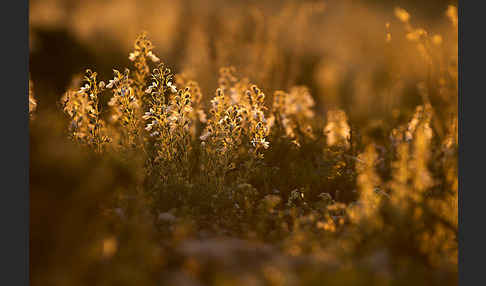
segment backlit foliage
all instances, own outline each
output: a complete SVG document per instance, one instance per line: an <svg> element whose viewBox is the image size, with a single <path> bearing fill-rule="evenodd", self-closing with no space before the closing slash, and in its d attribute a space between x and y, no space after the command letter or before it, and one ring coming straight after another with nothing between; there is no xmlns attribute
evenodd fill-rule
<svg viewBox="0 0 486 286"><path fill-rule="evenodd" d="M443 16L449 21L448 34L433 33L415 26L413 15L399 6L392 10L379 38L383 48L376 57L390 60L376 76L375 66L356 65L353 76L347 75L345 62L360 57L347 51L337 57L319 61L308 70L300 68L299 62L315 48L305 46L305 36L298 33L319 25L318 15L328 9L323 4L291 1L266 18L261 10L253 9L247 19L224 5L224 25L216 27L224 36L211 42L202 24L210 21L203 16L186 19L200 23L197 29L191 26L181 71L170 58L163 57L145 32L138 35L132 50L125 59L131 67L112 71L105 83L96 72L87 69L81 84L73 83L60 99L65 121L62 129L70 140L56 139L63 146L68 166L84 175L72 175L81 198L90 201L90 211L102 214L98 231L81 244L89 250L80 255L80 268L75 277L52 278L64 268L58 265L41 281L50 285L106 284L223 285L453 285L457 282L458 178L457 65L457 9L451 5ZM256 41L233 47L231 41L248 22L257 24L248 36ZM39 146L44 146L42 134L49 122L37 115L31 121ZM288 32L296 36L292 43L281 44L280 34L289 20L293 23ZM29 114L33 113L37 104L29 81ZM408 71L409 66L427 72L418 74ZM233 48L241 53L232 59ZM403 52L413 60L401 59ZM104 198L93 202L98 194ZM215 53L213 64L209 53Z"/></svg>
<svg viewBox="0 0 486 286"><path fill-rule="evenodd" d="M105 83L97 81L97 73L88 69L84 78L84 84L79 90L66 92L61 100L63 105L63 110L71 121L69 127L70 136L79 142L93 147L98 152L103 151L103 146L111 140L106 134L106 126L105 122L101 117L101 111L100 96L105 87Z"/></svg>

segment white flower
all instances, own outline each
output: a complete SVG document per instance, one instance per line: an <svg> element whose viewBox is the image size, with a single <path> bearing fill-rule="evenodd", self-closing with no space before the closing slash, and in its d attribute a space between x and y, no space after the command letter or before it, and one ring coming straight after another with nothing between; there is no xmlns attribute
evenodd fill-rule
<svg viewBox="0 0 486 286"><path fill-rule="evenodd" d="M265 139L264 138L257 140L253 139L251 142L254 147L260 146L260 145L264 147L266 150L269 146L269 142L265 141Z"/></svg>
<svg viewBox="0 0 486 286"><path fill-rule="evenodd" d="M173 93L177 93L177 89L176 89L175 85L172 84L172 82L168 82L167 85L167 86L171 88L171 90Z"/></svg>
<svg viewBox="0 0 486 286"><path fill-rule="evenodd" d="M263 139L262 138L262 142L261 142L264 148L267 149L269 148L269 142L268 142Z"/></svg>
<svg viewBox="0 0 486 286"><path fill-rule="evenodd" d="M211 133L208 131L207 131L202 135L200 136L200 140L204 141L208 138Z"/></svg>
<svg viewBox="0 0 486 286"><path fill-rule="evenodd" d="M85 84L85 86L81 87L78 93L83 93L87 90L89 89L89 84Z"/></svg>
<svg viewBox="0 0 486 286"><path fill-rule="evenodd" d="M160 60L159 58L152 53L152 51L149 51L147 55L153 62L159 62Z"/></svg>
<svg viewBox="0 0 486 286"><path fill-rule="evenodd" d="M112 88L115 83L116 83L116 79L112 79L114 80L109 80L109 83L105 86L108 88Z"/></svg>
<svg viewBox="0 0 486 286"><path fill-rule="evenodd" d="M154 82L145 90L145 93L150 94L153 90L153 89L157 88L157 84L158 83Z"/></svg>
<svg viewBox="0 0 486 286"><path fill-rule="evenodd" d="M193 111L193 109L190 105L186 105L185 107L184 105L184 112L188 113Z"/></svg>
<svg viewBox="0 0 486 286"><path fill-rule="evenodd" d="M170 115L167 119L171 122L177 122L179 119L179 115L177 114L174 114Z"/></svg>
<svg viewBox="0 0 486 286"><path fill-rule="evenodd" d="M137 51L134 52L129 54L129 60L131 61L135 61L135 59L139 56L139 52Z"/></svg>
<svg viewBox="0 0 486 286"><path fill-rule="evenodd" d="M152 114L151 112L145 112L145 114L141 117L145 120L148 120Z"/></svg>

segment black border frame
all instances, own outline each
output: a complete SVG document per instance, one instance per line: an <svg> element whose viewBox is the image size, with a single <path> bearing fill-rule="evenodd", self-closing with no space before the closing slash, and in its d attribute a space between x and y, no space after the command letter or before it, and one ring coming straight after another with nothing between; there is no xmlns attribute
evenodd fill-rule
<svg viewBox="0 0 486 286"><path fill-rule="evenodd" d="M484 131L482 117L484 110L484 97L483 93L484 87L484 68L486 64L486 59L484 53L486 49L486 45L482 38L484 25L484 10L482 1L475 1L459 0L458 10L459 24L458 34L459 56L458 102L459 140L459 199L458 203L459 221L459 255L458 259L459 269L459 284L464 285L483 285L478 281L485 281L483 271L486 235L482 229L484 225L482 212L485 208L484 175L482 166L484 162L484 147L486 143L481 133ZM469 45L464 41L466 34L469 38ZM465 240L466 232L470 232L467 241ZM467 141L465 134L469 134Z"/></svg>
<svg viewBox="0 0 486 286"><path fill-rule="evenodd" d="M3 125L2 139L3 163L2 177L3 181L1 185L2 193L6 198L1 200L0 213L0 219L2 223L1 248L2 258L1 285L29 285L29 164L29 134L28 95L29 51L29 0L25 1L2 1L2 15L0 25L3 31L2 35L3 63L8 63L2 66L2 85L9 88L2 88L2 108L3 112L1 112Z"/></svg>
<svg viewBox="0 0 486 286"><path fill-rule="evenodd" d="M3 88L3 110L2 114L4 131L2 137L3 151L7 158L4 162L4 170L2 178L6 180L2 185L4 194L8 197L3 200L0 209L0 217L3 223L2 244L3 271L1 279L3 285L29 285L29 279L29 129L27 93L28 93L29 53L29 1L5 1L2 10L3 43L2 48L8 49L3 54L3 58L8 64L2 68L2 83L8 85L8 91ZM479 151L484 147L486 142L481 138L483 105L483 70L486 63L485 57L481 56L486 50L486 44L482 42L484 24L481 20L485 10L480 8L482 1L473 1L459 0L458 8L459 20L459 93L458 97L459 115L459 246L459 281L461 285L481 285L475 281L482 281L483 251L486 237L482 232L482 212L484 208L484 189L482 180L481 156ZM467 242L469 252L465 252L465 234L468 230L470 232ZM474 134L476 138L467 140L465 134ZM467 46L464 41L466 33L471 40ZM473 38L477 38L473 44Z"/></svg>

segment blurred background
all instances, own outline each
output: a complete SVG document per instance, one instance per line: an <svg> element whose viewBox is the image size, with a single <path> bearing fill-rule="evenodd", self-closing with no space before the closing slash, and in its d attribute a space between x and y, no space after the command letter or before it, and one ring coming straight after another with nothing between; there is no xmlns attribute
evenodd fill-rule
<svg viewBox="0 0 486 286"><path fill-rule="evenodd" d="M220 67L234 65L240 74L249 78L269 93L295 85L307 85L316 101L318 112L337 107L345 109L352 118L358 120L375 115L391 114L394 109L412 108L422 101L416 89L417 82L427 77L428 70L426 61L418 55L415 44L405 41L404 26L394 15L394 8L399 7L406 9L412 16L410 20L415 27L422 27L432 35L441 34L441 46L436 53L439 61L448 61L451 53L457 53L457 36L445 14L449 4L457 5L457 1L444 0L422 1L414 0L378 1L374 0L318 1L226 1L159 0L135 1L128 0L106 1L30 0L30 71L35 93L41 103L39 109L52 107L69 85L73 76L91 68L99 72L104 80L111 78L113 68L129 67L128 54L138 33L146 30L155 46L155 53L176 72L189 72L199 82L206 97L212 97L217 84L217 72ZM388 32L392 35L390 43L384 40Z"/></svg>

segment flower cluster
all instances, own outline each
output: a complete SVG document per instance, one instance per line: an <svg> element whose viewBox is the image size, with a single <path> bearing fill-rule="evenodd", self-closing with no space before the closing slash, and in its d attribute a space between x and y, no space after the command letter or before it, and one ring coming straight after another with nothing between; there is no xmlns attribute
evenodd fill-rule
<svg viewBox="0 0 486 286"><path fill-rule="evenodd" d="M324 129L324 132L327 136L327 144L330 146L340 146L349 147L350 134L351 130L348 124L348 120L345 112L341 110L330 110L327 114L327 123Z"/></svg>
<svg viewBox="0 0 486 286"><path fill-rule="evenodd" d="M113 90L113 95L108 104L111 108L112 113L110 119L112 124L120 123L123 128L124 137L126 137L126 143L120 142L120 145L135 146L138 138L139 123L138 114L140 106L139 101L136 97L134 92L132 80L130 77L130 70L125 69L124 73L114 69L114 77L105 87Z"/></svg>
<svg viewBox="0 0 486 286"><path fill-rule="evenodd" d="M146 81L150 74L150 68L148 63L148 59L149 60L154 63L158 63L160 60L153 52L154 47L151 41L147 38L147 34L148 33L144 32L139 35L135 41L134 47L134 51L129 54L129 60L134 63L135 68L134 79L134 87L136 96L139 101L143 99Z"/></svg>
<svg viewBox="0 0 486 286"><path fill-rule="evenodd" d="M252 147L252 153L255 157L259 158L263 158L262 150L268 149L270 144L266 139L269 133L269 129L267 126L267 120L266 122L264 111L266 108L264 104L265 102L265 95L256 85L252 85L245 93L248 100L248 104L247 108L249 117L248 118L248 126L250 142Z"/></svg>
<svg viewBox="0 0 486 286"><path fill-rule="evenodd" d="M94 147L99 152L103 151L103 146L111 140L106 134L105 123L101 116L101 105L99 99L100 94L105 88L105 83L102 81L98 82L97 77L97 73L88 69L84 78L85 84L77 91L69 91L65 93L62 99L63 111L68 115L71 120L69 128L72 138L80 142Z"/></svg>
<svg viewBox="0 0 486 286"><path fill-rule="evenodd" d="M290 139L296 146L300 146L300 142L304 141L304 137L314 138L312 131L311 122L314 117L314 113L313 108L315 103L307 87L303 86L295 86L291 88L289 93L280 90L275 92L273 96L272 115L269 119L269 126L276 125L277 130L283 130L286 137Z"/></svg>
<svg viewBox="0 0 486 286"><path fill-rule="evenodd" d="M199 85L195 80L190 79L184 74L178 74L175 76L176 80L176 85L179 89L183 89L187 88L187 91L191 94L191 98L192 110L188 115L190 119L191 127L191 135L193 139L196 139L197 135L200 134L202 128L202 124L205 124L207 120L206 114L202 104L203 95Z"/></svg>
<svg viewBox="0 0 486 286"><path fill-rule="evenodd" d="M265 115L265 94L255 85L250 83L248 79L244 78L240 80L234 75L235 68L221 68L218 88L215 96L212 100L206 127L200 137L206 156L206 168L213 170L219 169L223 171L223 174L236 168L241 168L246 175L251 170L255 169L254 161L263 159L263 151L269 148L270 144L267 140L269 129ZM248 154L250 158L245 159Z"/></svg>
<svg viewBox="0 0 486 286"><path fill-rule="evenodd" d="M214 175L221 172L223 174L235 168L235 162L238 156L238 149L242 143L242 126L243 118L247 111L239 106L229 104L229 98L224 93L222 88L217 88L216 95L211 101L211 107L209 113L210 115L205 129L200 137L204 151L205 157L205 161L204 168Z"/></svg>
<svg viewBox="0 0 486 286"><path fill-rule="evenodd" d="M149 96L148 105L148 109L142 117L146 122L145 129L149 134L151 141L152 139L155 154L153 160L154 163L160 165L166 169L163 173L163 178L167 179L170 177L182 177L186 176L190 150L191 150L191 127L193 123L191 116L193 111L192 104L192 98L189 87L182 89L178 89L173 81L175 80L171 70L162 64L152 71L152 83L145 91Z"/></svg>

